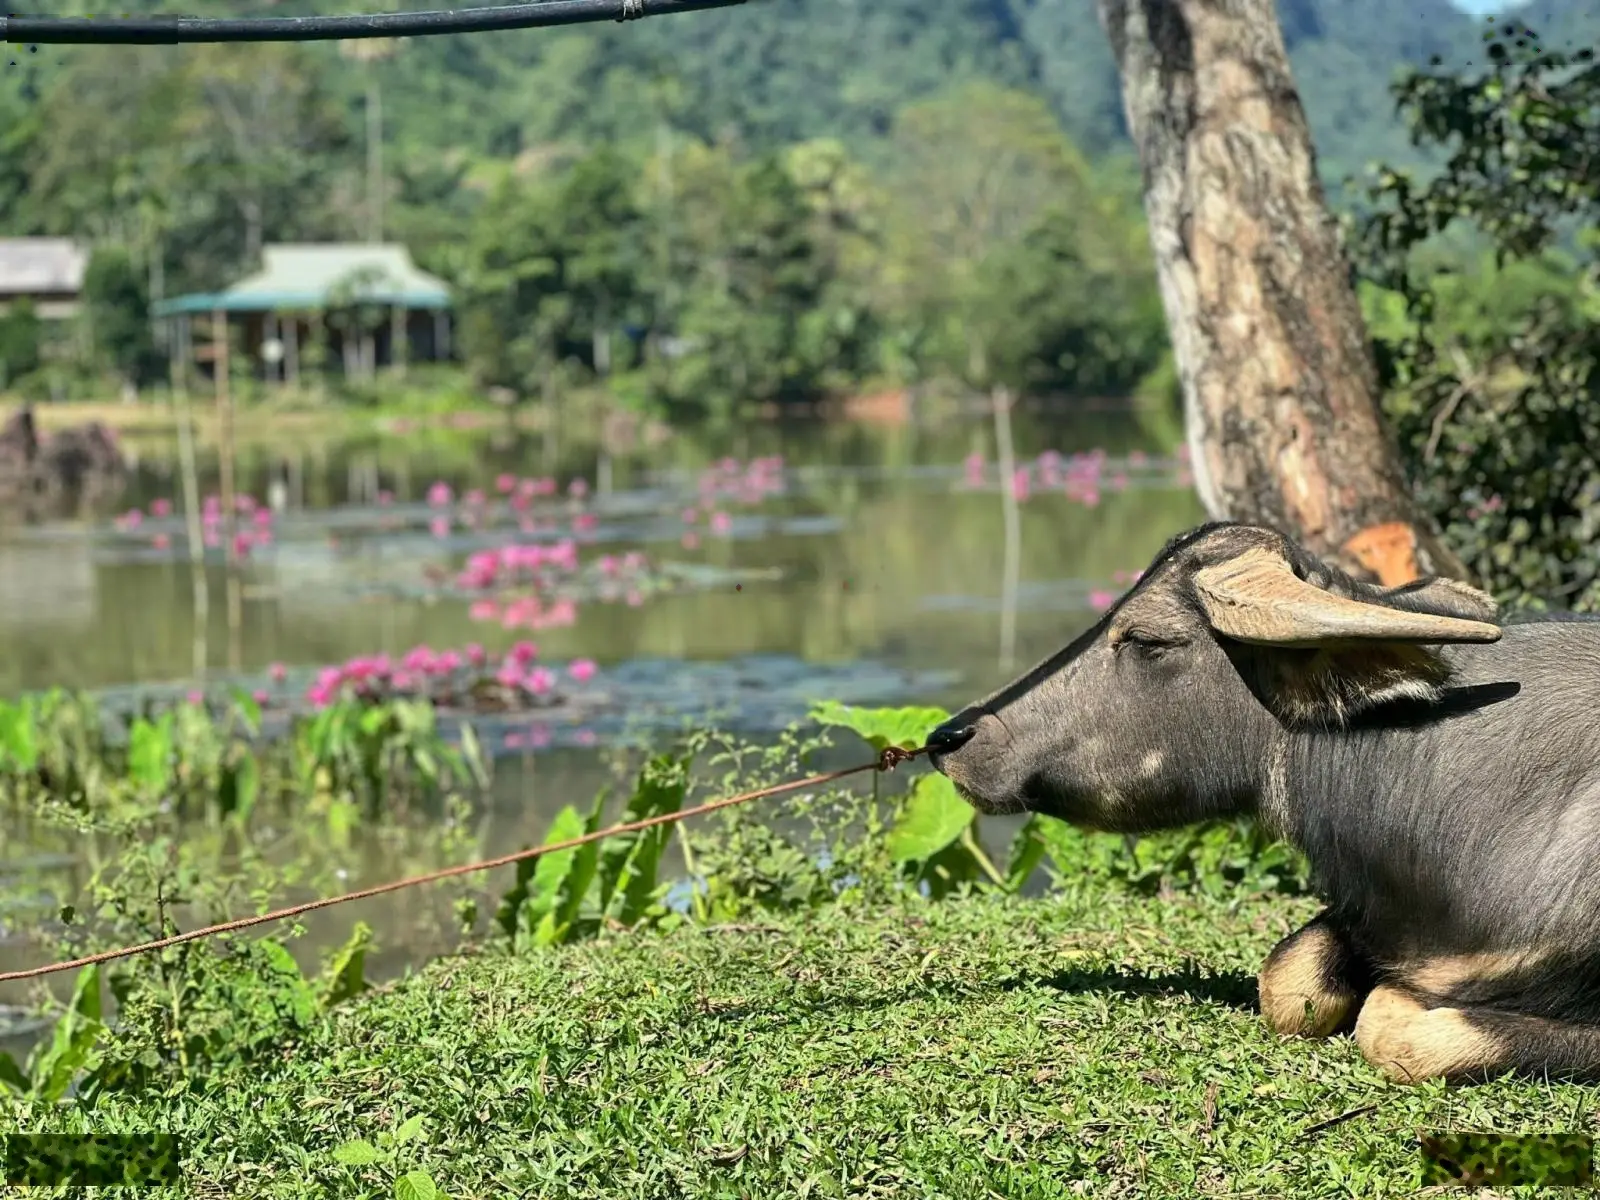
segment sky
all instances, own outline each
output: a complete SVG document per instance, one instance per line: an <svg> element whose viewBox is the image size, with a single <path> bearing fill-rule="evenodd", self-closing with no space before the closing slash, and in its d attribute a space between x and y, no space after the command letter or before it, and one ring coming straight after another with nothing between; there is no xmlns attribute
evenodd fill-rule
<svg viewBox="0 0 1600 1200"><path fill-rule="evenodd" d="M1477 16L1497 15L1521 6L1516 0L1453 0L1455 6L1465 12Z"/></svg>

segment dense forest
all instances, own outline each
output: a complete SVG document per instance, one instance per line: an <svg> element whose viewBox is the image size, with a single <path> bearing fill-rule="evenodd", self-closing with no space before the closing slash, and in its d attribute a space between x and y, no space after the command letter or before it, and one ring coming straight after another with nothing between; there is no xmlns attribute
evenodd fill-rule
<svg viewBox="0 0 1600 1200"><path fill-rule="evenodd" d="M1164 375L1165 339L1111 59L1090 0L754 0L740 8L580 29L374 43L118 48L14 47L0 92L0 233L78 236L97 247L90 311L99 367L143 383L163 368L129 309L186 289L215 289L253 266L264 241L384 238L407 242L419 262L459 286L464 348L476 382L533 396L607 363L625 400L725 413L747 400L783 400L876 381L939 378L1081 393L1127 392ZM1483 25L1440 0L1281 0L1280 14L1330 190L1357 200L1340 182L1376 161L1429 168L1443 151L1415 149L1390 87L1402 69L1436 63L1468 71L1483 55ZM1587 0L1543 0L1520 10L1552 46L1596 40L1600 18ZM14 382L38 364L16 314L0 324L4 378ZM182 9L239 12L250 6L213 1ZM981 328L988 361L973 362L971 333ZM283 0L273 11L310 11L308 0Z"/></svg>

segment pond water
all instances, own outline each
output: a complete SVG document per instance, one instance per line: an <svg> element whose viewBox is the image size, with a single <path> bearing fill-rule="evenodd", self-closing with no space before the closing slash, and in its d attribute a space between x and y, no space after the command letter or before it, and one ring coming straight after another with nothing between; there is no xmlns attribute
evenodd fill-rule
<svg viewBox="0 0 1600 1200"><path fill-rule="evenodd" d="M241 620L229 627L221 520L203 521L200 579L189 554L176 448L144 443L118 518L0 532L0 695L58 686L102 690L111 703L239 685L268 699L269 712L301 709L321 667L368 655L401 660L417 646L496 661L518 642L533 641L555 687L535 710L472 718L499 761L480 849L487 856L537 842L560 806L587 802L604 776L603 748L709 719L759 736L801 717L813 699L956 706L1061 646L1094 618L1171 534L1203 518L1181 462L1126 415L1025 412L1016 415L1017 463L1027 471L1020 511L1020 569L1006 613L1002 491L984 413L934 427L810 424L745 426L722 439L686 435L614 460L602 495L593 458L556 458L538 438L504 429L378 437L328 445L254 448L239 461L241 560ZM304 941L310 955L364 918L379 929L378 975L438 949L437 902L414 890L321 914ZM393 855L375 847L348 887L396 875ZM0 962L32 961L37 953L14 938L0 944ZM215 458L201 456L199 493L217 491ZM60 848L7 845L4 859ZM1006 623L1014 622L1012 662L1001 661ZM506 545L541 546L519 559ZM841 765L866 757L847 746Z"/></svg>

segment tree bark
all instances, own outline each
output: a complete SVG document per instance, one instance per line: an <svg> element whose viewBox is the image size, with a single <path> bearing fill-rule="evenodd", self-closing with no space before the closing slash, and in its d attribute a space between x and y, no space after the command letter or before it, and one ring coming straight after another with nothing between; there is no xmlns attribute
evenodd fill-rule
<svg viewBox="0 0 1600 1200"><path fill-rule="evenodd" d="M1196 488L1211 517L1274 525L1355 572L1393 586L1430 573L1466 578L1466 570L1411 493L1392 435L1381 416L1377 373L1344 246L1319 180L1307 122L1295 87L1273 0L1096 0L1120 71L1127 121L1141 161L1148 224L1185 402L1186 427Z"/></svg>

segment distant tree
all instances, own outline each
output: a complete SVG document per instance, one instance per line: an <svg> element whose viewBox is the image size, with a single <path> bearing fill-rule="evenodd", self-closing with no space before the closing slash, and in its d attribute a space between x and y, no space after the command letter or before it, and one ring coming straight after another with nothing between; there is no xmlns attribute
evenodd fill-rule
<svg viewBox="0 0 1600 1200"><path fill-rule="evenodd" d="M1120 72L1127 119L1143 168L1146 211L1185 401L1186 423L1197 489L1211 516L1274 524L1355 570L1397 585L1422 573L1465 576L1466 570L1410 489L1393 436L1382 418L1378 372L1337 225L1326 204L1304 112L1295 88L1273 0L1096 0Z"/></svg>
<svg viewBox="0 0 1600 1200"><path fill-rule="evenodd" d="M116 246L98 248L90 258L83 285L85 312L96 357L125 384L138 388L157 376L162 363L152 335L149 300L145 283L126 250Z"/></svg>
<svg viewBox="0 0 1600 1200"><path fill-rule="evenodd" d="M41 362L42 324L31 301L25 298L12 302L0 316L0 387L10 386L37 370Z"/></svg>

